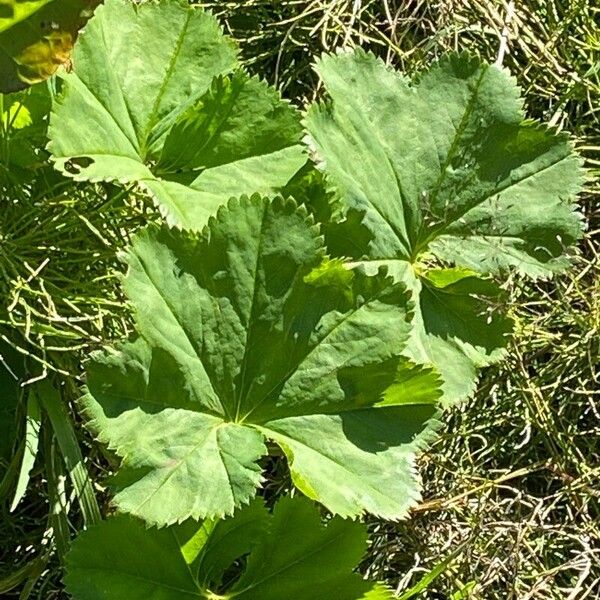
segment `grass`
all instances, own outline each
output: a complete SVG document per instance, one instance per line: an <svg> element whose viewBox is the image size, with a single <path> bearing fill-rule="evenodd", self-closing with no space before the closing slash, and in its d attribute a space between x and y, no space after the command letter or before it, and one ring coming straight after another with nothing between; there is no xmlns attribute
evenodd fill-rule
<svg viewBox="0 0 600 600"><path fill-rule="evenodd" d="M62 390L62 400L68 406L77 394L75 385L80 379L82 361L91 351L100 347L106 337L126 337L131 325L118 283L118 273L122 270L116 255L134 232L155 216L131 194L127 196L112 185L70 185L66 188L53 180L50 172L43 186L38 181L26 188L7 186L2 189L0 220L0 294L7 309L0 317L0 336L27 357L31 385L27 389L34 389L35 381L48 378ZM42 423L38 455L25 496L14 512L9 512L9 501L0 499L0 597L48 599L63 597L60 564L70 539L85 523L78 505L80 496L73 487L62 460L66 453L57 430L46 417ZM106 461L99 448L91 443L82 427L76 427L75 431L84 456L83 464L71 461L71 473L90 471L94 482L101 481L100 471L106 468ZM60 417L61 429L70 424ZM99 498L104 499L100 489L96 486Z"/></svg>
<svg viewBox="0 0 600 600"><path fill-rule="evenodd" d="M509 3L485 0L249 0L225 2L211 0L200 3L212 9L242 45L247 67L274 82L288 97L308 101L320 87L310 65L321 52L343 46L364 45L407 73L421 69L446 50L469 49L495 61L504 30L508 49L502 61L520 80L530 115L572 132L591 172L582 201L588 229L572 272L551 282L507 284L519 330L506 364L485 373L477 397L449 413L447 426L434 448L422 460L424 499L409 521L399 524L371 522L372 542L363 570L388 582L402 594L446 557L453 558L419 598L430 600L579 600L600 598L600 468L600 409L597 365L600 321L599 247L600 153L600 13L593 0L525 0L518 3L508 25ZM50 186L41 193L13 196L0 213L0 291L12 309L0 318L0 334L19 333L10 340L31 355L36 370L62 371L53 375L63 382L79 378L81 359L107 335L120 337L130 331L127 313L117 292L115 251L151 215L134 199L123 200L111 186L80 186L72 193ZM49 487L47 464L36 464L28 494L15 514L0 510L0 590L4 575L23 569L20 583L2 597L19 597L23 582L31 587L31 598L62 598L57 555L46 560L53 533L48 518ZM95 475L107 467L106 460L77 428L88 469ZM81 526L81 518L67 480L67 506L61 510L71 533ZM53 440L42 439L45 454L52 455Z"/></svg>

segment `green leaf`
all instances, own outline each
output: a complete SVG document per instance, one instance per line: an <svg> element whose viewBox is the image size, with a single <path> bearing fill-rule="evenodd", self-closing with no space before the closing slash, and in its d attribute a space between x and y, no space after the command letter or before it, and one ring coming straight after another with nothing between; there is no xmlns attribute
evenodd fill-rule
<svg viewBox="0 0 600 600"><path fill-rule="evenodd" d="M283 101L275 90L238 70L229 76L237 67L237 47L223 33L213 16L184 2L163 0L138 6L126 0L108 0L87 26L75 49L73 73L64 75L64 94L54 107L49 131L51 152L57 168L77 180L108 181L139 183L154 199L169 223L191 229L201 229L212 214L231 197L255 192L268 194L285 185L307 160L300 143L301 129L297 111Z"/></svg>
<svg viewBox="0 0 600 600"><path fill-rule="evenodd" d="M100 0L36 0L32 1L12 0L3 0L0 6L0 82L0 93L7 93L17 91L51 76L61 64L67 61L79 30L90 16Z"/></svg>
<svg viewBox="0 0 600 600"><path fill-rule="evenodd" d="M37 581L45 569L51 555L50 553L45 553L38 557L31 560L20 567L15 569L9 574L0 578L0 594L6 594L18 588L22 590L29 586L31 581Z"/></svg>
<svg viewBox="0 0 600 600"><path fill-rule="evenodd" d="M329 95L329 102L312 106L305 121L319 165L336 189L325 230L329 247L335 255L351 257L371 273L385 265L393 277L406 283L416 299L413 339L407 347L410 358L433 363L444 379L444 403L449 404L473 394L479 368L501 358L512 324L498 312L500 290L476 274L493 275L512 267L532 277L547 276L569 264L562 252L580 236L581 219L572 202L582 183L581 162L566 137L524 119L518 87L506 72L466 55L449 55L411 83L370 54L359 51L323 57L316 67ZM459 269L433 270L423 265L434 262L458 265Z"/></svg>
<svg viewBox="0 0 600 600"><path fill-rule="evenodd" d="M116 516L89 528L80 534L72 544L67 560L65 583L69 596L77 600L130 600L152 598L156 600L190 600L205 597L199 589L182 554L176 531L186 525L161 529L147 529L142 523L127 516Z"/></svg>
<svg viewBox="0 0 600 600"><path fill-rule="evenodd" d="M52 148L60 166L67 160L63 157L88 154L99 163L92 168L83 168L82 174L87 172L90 177L99 177L111 162L120 158L128 158L136 162L157 156L163 146L165 136L177 118L206 92L215 76L231 71L237 64L237 50L233 42L224 36L216 20L209 14L178 1L162 0L137 6L126 0L109 0L97 10L75 48L73 73L65 74L65 92L54 113ZM69 134L69 126L75 121L79 123L80 129ZM94 148L94 152L85 152L86 148Z"/></svg>
<svg viewBox="0 0 600 600"><path fill-rule="evenodd" d="M411 336L404 353L409 358L419 363L431 363L442 377L443 405L448 406L472 396L475 391L479 370L502 359L513 328L512 320L503 315L496 304L501 304L501 290L493 281L481 279L473 271L457 268L424 270L419 277L409 262L397 260L393 261L367 261L348 264L355 267L358 263L368 273L374 273L384 266L397 281L402 281L418 300L418 304L415 308Z"/></svg>
<svg viewBox="0 0 600 600"><path fill-rule="evenodd" d="M317 508L302 498L282 498L275 507L268 532L249 555L246 570L230 590L230 595L245 600L278 600L282 598L296 599L337 598L341 600L363 597L374 585L364 580L361 576L352 572L363 556L366 547L367 535L364 525L335 517L323 528Z"/></svg>
<svg viewBox="0 0 600 600"><path fill-rule="evenodd" d="M129 268L123 287L135 311L139 340L94 356L87 367L88 393L81 402L92 430L124 459L115 505L152 523L166 524L192 517L213 517L228 514L254 496L262 478L257 461L266 454L265 438L277 442L288 456L294 483L305 494L322 502L332 512L356 517L366 511L394 519L402 517L419 496L413 465L414 452L423 446L431 434L428 427L439 393L437 378L423 375L419 389L408 383L404 393L399 385L389 397L384 393L407 367L402 352L412 329L406 288L381 274L370 277L356 269L350 285L339 286L339 277L323 277L324 243L312 221L291 201L255 198L232 202L221 210L202 235L152 228L138 236L126 256ZM413 405L407 395L419 397Z"/></svg>
<svg viewBox="0 0 600 600"><path fill-rule="evenodd" d="M341 192L344 208L362 213L364 225L375 235L368 246L370 259L415 261L422 252L431 251L440 258L487 274L512 266L531 276L546 276L566 265L562 252L580 236L581 220L572 202L582 183L581 161L565 137L524 119L519 91L513 79L504 71L465 54L446 56L411 84L372 55L360 51L323 57L316 67L330 98L329 104L312 106L305 121L316 151L328 175Z"/></svg>
<svg viewBox="0 0 600 600"><path fill-rule="evenodd" d="M47 157L44 147L47 140L48 117L51 107L51 100L47 81L33 86L23 91L8 95L4 97L4 105L6 109L2 117L5 138L8 169L8 175L20 182L27 181L23 169L32 170L45 164Z"/></svg>
<svg viewBox="0 0 600 600"><path fill-rule="evenodd" d="M80 534L69 554L65 581L68 591L75 600L136 600L148 597L172 600L200 598L252 600L328 600L389 599L393 596L382 586L364 580L353 571L366 549L366 528L361 524L336 518L324 526L315 507L305 500L297 497L280 499L271 515L258 500L231 518L217 523L205 539L202 559L191 568L184 556L185 541L202 527L193 521L164 529L146 528L139 522L127 516L114 517ZM232 581L225 578L228 568L248 554L240 576Z"/></svg>

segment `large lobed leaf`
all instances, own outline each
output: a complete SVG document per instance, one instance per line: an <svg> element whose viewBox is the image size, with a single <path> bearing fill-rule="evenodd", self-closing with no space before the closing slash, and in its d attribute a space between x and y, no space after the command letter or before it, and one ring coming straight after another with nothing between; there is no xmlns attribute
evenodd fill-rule
<svg viewBox="0 0 600 600"><path fill-rule="evenodd" d="M108 0L89 23L75 48L72 73L64 75L64 93L54 107L49 130L51 152L57 168L77 180L114 180L124 183L138 183L153 196L169 223L200 230L217 208L231 197L247 193L267 194L284 185L306 161L300 141L301 128L297 112L265 83L238 70L237 47L223 32L213 16L182 1L165 0L137 5L128 0Z"/></svg>
<svg viewBox="0 0 600 600"><path fill-rule="evenodd" d="M60 65L68 61L77 33L91 15L95 7L101 0L3 0L0 5L0 93L14 92L50 77Z"/></svg>
<svg viewBox="0 0 600 600"><path fill-rule="evenodd" d="M462 266L487 273L512 265L533 276L547 274L564 267L563 250L577 239L582 221L571 203L582 182L581 162L564 135L558 135L533 122L525 121L516 83L504 71L466 55L449 55L411 84L370 54L359 52L323 57L317 67L332 102L325 106L316 105L308 112L307 127L329 175L342 192L345 207L364 213L364 222L376 235L370 246L371 258L414 261L426 248Z"/></svg>
<svg viewBox="0 0 600 600"><path fill-rule="evenodd" d="M306 500L298 497L280 499L271 515L258 499L230 519L200 524L192 521L162 529L146 528L139 521L127 516L114 517L80 534L68 556L66 582L67 590L75 600L145 600L149 595L156 600L190 600L196 598L255 600L359 600L387 600L393 597L390 591L380 585L365 580L353 571L366 549L366 528L361 524L336 518L323 527L317 509ZM248 555L238 580L229 580L226 569Z"/></svg>
<svg viewBox="0 0 600 600"><path fill-rule="evenodd" d="M293 202L255 198L230 203L200 236L178 231L150 229L138 236L126 255L129 268L123 287L134 309L140 339L94 356L87 368L88 392L82 402L92 430L124 459L115 498L116 507L153 523L166 524L192 517L210 517L228 514L254 496L262 478L258 460L267 453L265 439L277 443L287 456L293 481L304 494L323 503L331 512L352 517L367 511L393 520L402 517L420 494L413 470L414 453L430 438L429 424L440 389L435 374L400 357L411 330L407 290L381 273L370 277L359 271L349 273L336 262L324 261L324 246L318 230Z"/></svg>
<svg viewBox="0 0 600 600"><path fill-rule="evenodd" d="M555 133L538 124L525 121L518 88L506 72L468 55L449 55L411 83L370 54L360 51L324 57L316 65L329 97L326 103L311 106L305 121L318 162L337 191L337 237L354 242L344 253L373 270L385 264L398 279L404 280L419 298L414 336L409 348L414 356L427 357L442 371L446 403L468 396L474 389L477 368L501 357L511 322L490 311L500 290L477 277L477 273L494 274L512 267L530 276L547 276L569 264L562 253L580 235L581 221L572 202L582 183L581 164L565 135ZM461 267L428 275L425 264L433 259Z"/></svg>

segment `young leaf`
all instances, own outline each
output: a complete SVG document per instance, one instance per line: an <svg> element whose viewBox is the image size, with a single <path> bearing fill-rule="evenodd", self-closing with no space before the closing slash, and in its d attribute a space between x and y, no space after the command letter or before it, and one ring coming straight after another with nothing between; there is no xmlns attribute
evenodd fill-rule
<svg viewBox="0 0 600 600"><path fill-rule="evenodd" d="M311 142L322 167L338 191L347 238L363 240L362 251L353 250L354 258L375 262L371 269L384 263L415 291L429 291L427 299L421 292L416 322L423 321L418 335L430 360L444 373L446 402L467 396L473 389L477 367L498 358L504 343L501 333L509 330L509 322L479 314L485 306L473 300L482 284L471 273L449 295L440 293L448 286L433 286L412 267L428 253L437 259L489 275L511 267L531 276L547 276L569 264L562 253L580 234L581 220L571 203L582 183L581 163L565 135L558 135L537 124L525 121L517 85L504 71L466 55L449 55L411 83L373 56L360 51L324 57L316 66L331 100L326 104L312 106L305 119ZM455 361L460 372L449 372Z"/></svg>
<svg viewBox="0 0 600 600"><path fill-rule="evenodd" d="M64 94L54 107L49 130L51 152L57 168L77 180L137 182L153 196L169 223L192 229L201 229L212 214L231 197L256 192L267 194L284 185L307 160L300 141L301 129L297 112L265 84L240 72L227 76L238 67L236 46L223 33L213 16L184 2L166 0L138 5L126 0L108 0L89 23L75 48L73 72L64 76Z"/></svg>
<svg viewBox="0 0 600 600"><path fill-rule="evenodd" d="M0 93L14 92L50 77L60 65L68 60L78 31L85 23L101 0L3 0L0 7Z"/></svg>
<svg viewBox="0 0 600 600"><path fill-rule="evenodd" d="M381 586L365 580L353 571L363 555L366 545L366 530L361 524L336 518L323 527L317 509L303 498L281 498L271 516L259 500L254 502L230 519L218 522L205 538L200 560L191 565L185 558L186 541L196 536L201 526L192 521L165 529L146 528L138 521L126 516L115 517L82 533L74 543L68 558L66 581L67 590L75 600L143 600L150 594L156 599L187 600L202 598L253 600L327 600L392 599L392 594ZM227 568L246 555L247 560L240 576L232 582L224 579Z"/></svg>
<svg viewBox="0 0 600 600"><path fill-rule="evenodd" d="M430 372L414 365L410 384L396 386L393 394L383 395L389 387L405 378L406 360L400 357L410 332L408 297L405 287L380 274L370 277L357 270L350 282L335 275L326 277L321 266L325 252L317 229L295 203L254 198L230 203L200 236L177 231L150 229L138 236L127 254L129 270L123 287L135 310L139 340L94 356L88 365L88 392L82 401L91 429L124 459L115 501L119 509L161 525L189 518L223 516L253 497L262 479L257 461L266 453L265 438L275 441L286 453L296 487L337 514L354 517L366 511L393 519L401 518L418 497L418 486L413 473L413 455L430 437L428 423L435 411L440 385Z"/></svg>

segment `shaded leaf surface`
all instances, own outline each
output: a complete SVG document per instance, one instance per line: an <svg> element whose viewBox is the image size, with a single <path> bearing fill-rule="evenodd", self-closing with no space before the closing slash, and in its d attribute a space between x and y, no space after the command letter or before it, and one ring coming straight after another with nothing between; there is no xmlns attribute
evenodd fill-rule
<svg viewBox="0 0 600 600"><path fill-rule="evenodd" d="M440 388L436 377L415 365L411 385L402 386L397 377L408 365L401 355L411 330L406 288L381 274L370 277L358 271L340 287L338 273L328 278L322 268L324 250L318 230L293 202L269 201L256 197L223 208L201 236L152 228L139 236L127 254L129 270L123 286L135 310L139 340L95 356L88 366L88 391L82 404L98 437L124 458L121 484L114 500L119 508L152 522L164 524L193 517L226 515L253 496L262 478L256 461L266 453L264 438L277 442L287 455L296 487L340 515L358 515L365 511L399 519L419 496L413 472L413 455L429 438L427 423L433 415ZM393 395L383 395L396 382Z"/></svg>
<svg viewBox="0 0 600 600"><path fill-rule="evenodd" d="M366 549L366 529L361 524L336 518L323 527L317 509L307 501L299 497L280 499L271 515L258 500L231 518L217 523L206 535L202 535L203 527L192 521L160 530L153 528L147 529L138 521L126 516L112 518L80 535L68 557L66 583L68 592L77 600L141 600L151 594L152 598L173 600L199 598L238 598L242 600L330 600L389 599L393 595L383 587L364 580L353 571ZM233 562L248 554L245 568L237 581L224 581L225 571ZM186 558L186 546L200 534L203 540L198 559L191 563Z"/></svg>
<svg viewBox="0 0 600 600"><path fill-rule="evenodd" d="M181 117L169 133L158 165L159 169L182 171L196 171L220 166L263 154L268 154L285 149L289 144L289 139L299 139L302 130L296 114L280 97L277 91L255 77L250 78L240 70L229 77L219 77L214 80L211 88L196 105Z"/></svg>
<svg viewBox="0 0 600 600"><path fill-rule="evenodd" d="M501 302L501 289L489 279L484 280L468 269L454 268L423 271L419 276L407 261L373 261L357 262L370 274L384 266L397 281L402 281L418 300L418 304L415 308L411 336L404 354L416 362L433 364L442 377L443 404L449 405L474 394L479 369L492 364L503 357L513 327L512 320L503 315L495 303Z"/></svg>

